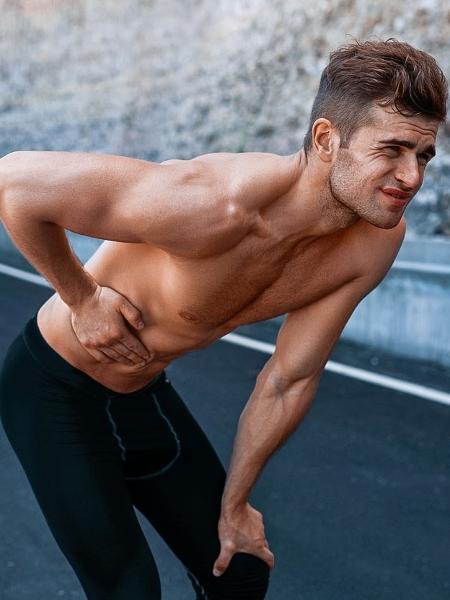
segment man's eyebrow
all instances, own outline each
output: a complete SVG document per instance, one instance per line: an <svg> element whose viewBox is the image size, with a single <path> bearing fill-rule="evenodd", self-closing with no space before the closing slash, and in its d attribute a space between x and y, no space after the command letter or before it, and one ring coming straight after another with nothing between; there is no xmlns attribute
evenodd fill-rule
<svg viewBox="0 0 450 600"><path fill-rule="evenodd" d="M410 149L414 149L417 145L412 142L405 140L391 139L386 140L380 140L379 143L393 144L394 145L403 146ZM423 151L433 157L436 153L435 145L431 144Z"/></svg>

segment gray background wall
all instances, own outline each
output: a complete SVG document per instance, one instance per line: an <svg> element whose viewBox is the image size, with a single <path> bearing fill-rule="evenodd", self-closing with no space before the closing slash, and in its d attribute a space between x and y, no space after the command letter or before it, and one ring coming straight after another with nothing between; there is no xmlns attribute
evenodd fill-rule
<svg viewBox="0 0 450 600"><path fill-rule="evenodd" d="M365 39L396 37L433 54L449 78L450 72L450 0L316 0L312 2L297 0L57 0L0 0L0 155L16 149L50 149L106 152L160 161L171 157L188 158L205 152L228 151L265 151L290 154L301 146L321 70L327 64L329 52L354 37ZM450 124L441 130L437 157L431 162L424 187L407 211L409 226L416 234L450 236Z"/></svg>
<svg viewBox="0 0 450 600"><path fill-rule="evenodd" d="M433 54L449 78L450 74L450 0L380 0L374 4L365 0L317 0L313 3L294 0L83 0L0 0L0 156L16 149L48 149L114 153L159 161L172 157L187 158L211 151L267 151L288 154L301 147L314 94L330 51L354 37L397 37ZM358 307L343 335L403 354L430 358L450 365L450 275L450 124L440 130L437 156L428 168L425 184L407 210L408 234L397 262L382 284ZM70 234L77 254L85 261L100 242ZM1 250L8 260L18 260L4 231L0 230ZM432 267L401 263L430 263Z"/></svg>

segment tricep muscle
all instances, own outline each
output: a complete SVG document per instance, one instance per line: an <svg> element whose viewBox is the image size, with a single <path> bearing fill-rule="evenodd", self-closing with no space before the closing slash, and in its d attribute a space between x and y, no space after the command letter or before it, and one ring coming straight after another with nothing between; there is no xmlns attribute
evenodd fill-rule
<svg viewBox="0 0 450 600"><path fill-rule="evenodd" d="M148 242L170 246L177 239L182 239L185 231L199 209L197 205L207 194L208 183L202 163L191 161L176 161L165 165L122 156L72 152L61 152L19 151L5 157L0 161L0 176L4 182L4 197L2 215L7 222L9 212L39 220L54 223L70 231L97 238L126 242Z"/></svg>

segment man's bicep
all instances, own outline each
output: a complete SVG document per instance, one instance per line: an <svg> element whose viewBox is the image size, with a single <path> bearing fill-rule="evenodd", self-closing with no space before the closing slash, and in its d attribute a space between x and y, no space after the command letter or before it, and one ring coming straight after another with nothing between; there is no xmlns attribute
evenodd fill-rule
<svg viewBox="0 0 450 600"><path fill-rule="evenodd" d="M290 313L286 317L281 327L277 338L275 351L271 359L271 370L279 381L280 385L287 385L294 382L313 378L320 374L333 348L355 308L359 303L373 288L367 277L359 277L319 300Z"/></svg>

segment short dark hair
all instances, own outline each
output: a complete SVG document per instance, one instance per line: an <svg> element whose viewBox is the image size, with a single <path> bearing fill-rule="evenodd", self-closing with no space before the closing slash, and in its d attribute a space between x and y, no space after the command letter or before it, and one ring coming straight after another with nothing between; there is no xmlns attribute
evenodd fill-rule
<svg viewBox="0 0 450 600"><path fill-rule="evenodd" d="M444 74L433 57L427 53L395 38L385 40L361 41L355 39L352 43L345 45L330 53L329 62L322 72L318 91L313 103L308 130L304 138L304 149L306 153L312 148L312 126L319 117L328 118L339 131L341 139L340 146L347 148L352 135L360 126L369 125L373 122L370 113L371 106L374 102L381 106L390 106L399 113L407 117L422 115L445 122L447 111L448 83Z"/></svg>

